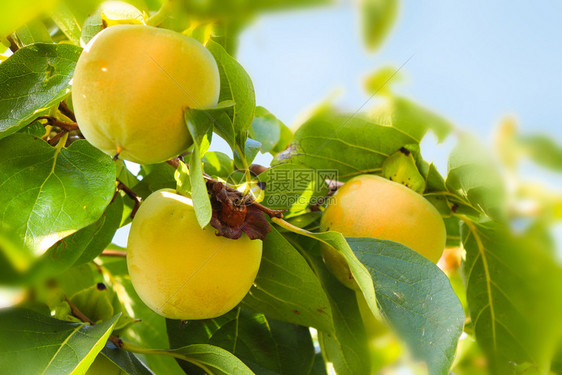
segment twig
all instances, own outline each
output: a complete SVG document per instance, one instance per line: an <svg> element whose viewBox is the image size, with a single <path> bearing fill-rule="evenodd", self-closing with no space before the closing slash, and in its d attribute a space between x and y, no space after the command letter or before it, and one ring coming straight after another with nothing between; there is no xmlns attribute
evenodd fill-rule
<svg viewBox="0 0 562 375"><path fill-rule="evenodd" d="M78 307L73 304L69 299L65 297L65 301L67 302L70 307L72 314L83 322L89 323L91 325L95 325L95 323L78 309ZM123 347L123 341L119 338L113 335L111 335L108 340L112 342L119 348Z"/></svg>
<svg viewBox="0 0 562 375"><path fill-rule="evenodd" d="M62 121L54 117L50 116L40 116L35 120L47 120L47 124L54 126L56 126L60 128L70 132L70 131L79 130L78 124L74 123L70 123Z"/></svg>
<svg viewBox="0 0 562 375"><path fill-rule="evenodd" d="M257 164L250 164L249 168L251 173L256 176L266 171L268 168L264 166Z"/></svg>
<svg viewBox="0 0 562 375"><path fill-rule="evenodd" d="M73 121L76 122L76 118L74 114L66 104L67 103L61 102L60 102L58 108L60 112Z"/></svg>
<svg viewBox="0 0 562 375"><path fill-rule="evenodd" d="M102 251L101 256L120 257L126 257L127 253L126 251L120 250L106 249Z"/></svg>
<svg viewBox="0 0 562 375"><path fill-rule="evenodd" d="M7 39L10 44L9 48L14 54L19 48L19 47L12 36L8 34Z"/></svg>
<svg viewBox="0 0 562 375"><path fill-rule="evenodd" d="M68 133L68 131L67 130L63 130L57 134L51 139L47 142L52 146L54 146L58 141L61 137Z"/></svg>
<svg viewBox="0 0 562 375"><path fill-rule="evenodd" d="M118 179L117 180L118 184L117 189L123 191L130 198L134 201L134 206L130 215L132 219L135 215L139 207L142 200L137 194Z"/></svg>
<svg viewBox="0 0 562 375"><path fill-rule="evenodd" d="M73 315L82 321L94 325L95 323L79 310L68 298L64 297L65 301L67 302L70 307L72 314Z"/></svg>

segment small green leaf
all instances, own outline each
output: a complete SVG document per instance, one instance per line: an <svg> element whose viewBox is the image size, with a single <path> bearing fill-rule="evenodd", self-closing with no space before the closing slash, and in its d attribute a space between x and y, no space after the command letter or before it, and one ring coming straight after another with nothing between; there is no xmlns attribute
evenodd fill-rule
<svg viewBox="0 0 562 375"><path fill-rule="evenodd" d="M57 320L25 309L13 308L5 310L0 310L0 364L2 371L11 374L36 374L85 373L105 344L113 329L119 316L114 316L109 320L93 326L83 323L77 323Z"/></svg>
<svg viewBox="0 0 562 375"><path fill-rule="evenodd" d="M116 348L114 344L109 341L97 357L102 356L117 366L127 374L134 375L155 375L135 354ZM92 375L98 375L97 373Z"/></svg>
<svg viewBox="0 0 562 375"><path fill-rule="evenodd" d="M62 1L51 15L51 17L56 24L59 28L74 45L80 46L80 40L81 30L80 25L76 19L72 12L66 4Z"/></svg>
<svg viewBox="0 0 562 375"><path fill-rule="evenodd" d="M0 66L0 139L17 131L34 120L43 111L56 104L66 96L70 91L69 83L72 77L75 65L81 52L80 48L66 44L36 44L20 49L4 62Z"/></svg>
<svg viewBox="0 0 562 375"><path fill-rule="evenodd" d="M422 194L425 190L425 180L418 170L411 152L405 148L402 148L389 156L382 164L382 172L384 177L390 180L404 185L418 193Z"/></svg>
<svg viewBox="0 0 562 375"><path fill-rule="evenodd" d="M226 178L234 172L233 161L225 154L221 152L211 151L205 154L202 160L204 165L204 169L206 173L212 176L217 177Z"/></svg>
<svg viewBox="0 0 562 375"><path fill-rule="evenodd" d="M22 47L28 46L37 43L52 43L52 39L50 35L49 31L43 22L39 19L34 19L17 30L15 34L18 44Z"/></svg>
<svg viewBox="0 0 562 375"><path fill-rule="evenodd" d="M550 137L538 135L526 135L519 137L518 141L526 152L531 160L542 166L558 172L562 171L562 145L558 144Z"/></svg>
<svg viewBox="0 0 562 375"><path fill-rule="evenodd" d="M242 304L254 310L265 314L269 317L305 326L311 326L327 332L333 331L331 312L331 308L325 293L317 277L300 253L273 227L263 244L263 254L260 269L253 285L248 294L243 300Z"/></svg>
<svg viewBox="0 0 562 375"><path fill-rule="evenodd" d="M385 103L377 108L372 112L371 116L376 123L382 125L391 126L407 134L416 141L410 143L419 143L423 138L428 130L432 130L439 142L442 142L450 133L454 128L452 124L444 118L406 98L395 96L388 96Z"/></svg>
<svg viewBox="0 0 562 375"><path fill-rule="evenodd" d="M283 124L272 114L264 108L260 106L258 106L251 126L254 138L261 143L261 150L263 153L272 151L273 149L281 139L281 127Z"/></svg>
<svg viewBox="0 0 562 375"><path fill-rule="evenodd" d="M366 46L370 49L373 50L380 46L390 31L395 21L398 11L399 0L362 0L361 7L363 35Z"/></svg>
<svg viewBox="0 0 562 375"><path fill-rule="evenodd" d="M0 141L0 209L3 226L8 225L16 230L21 238L21 242L32 249L39 255L59 240L88 225L99 219L114 194L115 188L115 168L110 158L83 140L76 141L67 148L54 148L44 141L25 134L15 134Z"/></svg>
<svg viewBox="0 0 562 375"><path fill-rule="evenodd" d="M259 151L261 147L261 143L250 138L247 138L244 147L244 161L249 165L254 159ZM240 169L244 169L244 164L237 150L234 150L234 160L236 164Z"/></svg>
<svg viewBox="0 0 562 375"><path fill-rule="evenodd" d="M476 139L465 135L459 139L458 143L449 156L448 165L448 172L446 180L446 186L448 190L461 198L470 208L486 215L491 218L500 220L505 219L507 214L506 195L504 183L491 157L488 153Z"/></svg>
<svg viewBox="0 0 562 375"><path fill-rule="evenodd" d="M213 54L217 63L219 69L221 85L219 101L232 100L237 104L229 111L229 115L232 120L236 144L242 148L245 144L248 130L251 126L255 110L255 96L253 84L249 76L240 64L226 52L222 46L211 40L206 45L207 49Z"/></svg>
<svg viewBox="0 0 562 375"><path fill-rule="evenodd" d="M212 209L207 189L206 182L203 176L203 171L202 167L200 146L204 139L213 127L212 120L204 110L185 110L185 117L187 125L194 142L194 147L190 159L190 170L191 196L197 220L202 229L210 222L212 214Z"/></svg>
<svg viewBox="0 0 562 375"><path fill-rule="evenodd" d="M191 196L191 178L190 174L189 169L185 163L179 160L178 166L175 173L174 172L174 177L176 181L176 191L180 194L186 196Z"/></svg>
<svg viewBox="0 0 562 375"><path fill-rule="evenodd" d="M252 375L254 374L242 361L226 350L216 346L205 344L194 344L179 348L166 351L175 357L192 363L204 370L210 375L230 375L234 374L245 375Z"/></svg>

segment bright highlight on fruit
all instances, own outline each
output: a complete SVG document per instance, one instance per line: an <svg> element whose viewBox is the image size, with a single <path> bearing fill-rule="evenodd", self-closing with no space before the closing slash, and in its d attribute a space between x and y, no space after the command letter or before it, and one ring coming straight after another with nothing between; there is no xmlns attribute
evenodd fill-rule
<svg viewBox="0 0 562 375"><path fill-rule="evenodd" d="M192 143L184 118L184 109L189 108L202 108L216 106L219 97L220 79L217 65L211 53L197 41L174 31L141 25L116 25L103 30L90 41L80 57L74 72L72 98L77 122L84 137L96 147L113 156L120 150L120 158L143 164L163 162L176 156L187 149Z"/></svg>
<svg viewBox="0 0 562 375"><path fill-rule="evenodd" d="M321 218L321 230L328 231L337 231L348 237L368 237L389 240L401 243L424 256L435 263L439 260L444 249L446 240L446 229L440 214L430 202L417 193L407 187L378 176L370 175L363 175L354 178L343 185L336 193ZM333 248L326 246L323 250L324 261L328 267L342 283L354 290L358 287L344 258Z"/></svg>
<svg viewBox="0 0 562 375"><path fill-rule="evenodd" d="M215 235L215 229L209 226L201 229L196 219L192 201L188 198L177 194L172 189L163 189L153 193L143 202L134 218L128 240L127 261L129 273L133 286L144 303L157 313L168 318L185 320L214 318L228 312L238 304L248 292L254 281L260 265L262 250L262 240L251 240L244 234L237 241Z"/></svg>

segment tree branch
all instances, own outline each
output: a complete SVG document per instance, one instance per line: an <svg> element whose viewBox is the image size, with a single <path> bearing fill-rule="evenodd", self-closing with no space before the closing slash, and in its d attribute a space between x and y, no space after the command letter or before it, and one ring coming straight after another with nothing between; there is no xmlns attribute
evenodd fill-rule
<svg viewBox="0 0 562 375"><path fill-rule="evenodd" d="M75 130L79 130L78 124L74 123L70 123L62 121L52 116L40 116L35 120L47 120L47 124L58 127L69 132Z"/></svg>
<svg viewBox="0 0 562 375"><path fill-rule="evenodd" d="M134 217L142 201L142 199L132 190L128 187L121 181L117 179L118 184L117 188L118 192L120 190L124 192L130 198L134 201L134 206L132 211L130 215L131 218L135 218Z"/></svg>
<svg viewBox="0 0 562 375"><path fill-rule="evenodd" d="M74 114L66 104L65 102L60 102L58 108L60 112L73 121L76 122L76 118Z"/></svg>
<svg viewBox="0 0 562 375"><path fill-rule="evenodd" d="M127 253L126 251L120 250L106 249L102 251L101 256L122 257L126 257Z"/></svg>

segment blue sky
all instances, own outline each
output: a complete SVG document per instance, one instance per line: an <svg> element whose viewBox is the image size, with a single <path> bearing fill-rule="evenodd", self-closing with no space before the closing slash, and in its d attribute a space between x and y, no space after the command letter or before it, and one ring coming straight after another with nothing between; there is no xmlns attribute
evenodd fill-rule
<svg viewBox="0 0 562 375"><path fill-rule="evenodd" d="M367 53L361 43L357 10L350 1L340 1L333 6L289 13L280 13L262 17L243 33L237 58L249 72L254 82L258 103L265 106L288 124L293 124L299 113L322 100L335 89L345 89L341 104L353 111L367 98L362 89L362 79L369 73L386 64L398 66L412 56L402 70L405 80L396 86L397 91L424 104L447 117L457 125L486 137L498 119L507 114L514 114L520 119L523 130L537 130L562 136L562 128L557 123L561 116L558 102L562 88L562 29L559 18L562 13L562 2L550 1L452 1L448 0L416 1L403 1L398 21L382 48L374 53Z"/></svg>

